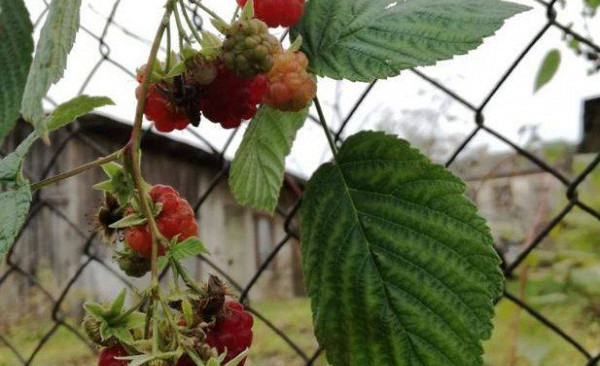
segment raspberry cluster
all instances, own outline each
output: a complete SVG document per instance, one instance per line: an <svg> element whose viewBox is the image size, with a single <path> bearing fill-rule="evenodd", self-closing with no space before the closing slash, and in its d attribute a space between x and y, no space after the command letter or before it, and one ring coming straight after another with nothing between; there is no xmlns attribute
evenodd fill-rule
<svg viewBox="0 0 600 366"><path fill-rule="evenodd" d="M196 294L186 299L192 305L193 319L189 324L184 320L180 302L169 303L172 311L178 313L181 318L176 329L179 339L184 339L187 350L180 356L175 352L169 357L149 361L148 366L194 366L198 364L188 355L193 354L205 364L212 365L225 365L249 349L252 343L253 335L252 329L254 321L252 316L239 301L225 299L225 294L227 290L219 278L212 276L204 286L205 292L201 294ZM97 317L103 310L96 310L94 315L88 313L84 322L84 328L95 344L105 347L99 355L98 366L128 366L130 361L117 359L126 356L133 356L143 353L137 347L138 343L143 345L144 339L139 337L144 333L133 329L129 330L133 343L128 343L127 347L114 337L104 341L99 333L100 322ZM172 344L174 338L173 329L165 331L165 323L161 322L158 327L161 344ZM114 325L119 314L111 314L109 308L114 308L114 304L109 307L104 307L106 316L114 316L110 319ZM244 366L246 357L235 365ZM93 323L92 330L88 333L88 327ZM144 313L137 313L138 318ZM126 319L123 324L130 324Z"/></svg>
<svg viewBox="0 0 600 366"><path fill-rule="evenodd" d="M291 26L298 22L303 12L304 0L254 0L255 18L245 14L231 24L221 24L218 28L226 38L221 42L217 36L204 32L206 40L199 51L188 49L182 50L178 64L171 60L152 69L144 113L149 121L153 121L157 130L163 132L185 129L189 124L197 126L201 116L228 129L237 127L245 120L249 120L255 115L260 104L265 103L271 107L286 111L297 111L305 108L316 93L316 86L313 76L307 72L308 61L301 52L285 52L277 39L269 34L268 27ZM145 66L138 71L138 82L143 82L148 73ZM165 64L172 64L170 71L163 68ZM237 0L240 5L246 5L247 0ZM138 87L137 93L138 99L142 88Z"/></svg>
<svg viewBox="0 0 600 366"><path fill-rule="evenodd" d="M160 212L155 219L159 230L161 234L170 240L177 236L179 242L198 234L198 227L194 217L194 213L188 202L180 196L178 192L173 188L165 185L155 185L150 189L149 193L153 203L162 205ZM131 250L137 253L143 258L150 258L152 249L152 235L148 224L142 225L132 226L125 229L125 241ZM164 255L165 250L164 246L159 246L159 255ZM127 212L132 213L135 211L130 207Z"/></svg>

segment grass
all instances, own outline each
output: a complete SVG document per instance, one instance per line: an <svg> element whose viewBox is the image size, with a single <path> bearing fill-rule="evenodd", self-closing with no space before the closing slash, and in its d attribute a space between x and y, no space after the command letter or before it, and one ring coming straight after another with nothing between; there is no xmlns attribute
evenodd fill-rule
<svg viewBox="0 0 600 366"><path fill-rule="evenodd" d="M525 312L520 310L508 300L502 300L496 310L495 328L492 338L484 344L485 351L484 358L486 366L548 366L585 365L585 358L570 345ZM560 297L555 300L543 302L535 307L549 318L557 321L559 325L588 349L595 352L600 352L600 316L592 314L585 310L587 302L573 293L565 299ZM309 303L307 299L290 299L256 302L251 305L256 311L271 320L285 333L310 357L317 348L317 343L313 335ZM41 348L33 366L55 366L62 365L85 366L96 365L94 353L72 333L64 327L59 327L53 337ZM256 319L254 329L254 342L247 366L302 366L304 362L295 351L261 320ZM23 354L28 355L34 350L39 340L50 328L52 324L41 325L33 322L1 333L7 336ZM529 301L534 302L555 291L561 287L548 275L531 276L525 293ZM18 360L4 344L0 341L0 366L12 366L20 364ZM518 283L508 283L508 289L513 293L518 293ZM318 366L327 366L323 356L314 364Z"/></svg>

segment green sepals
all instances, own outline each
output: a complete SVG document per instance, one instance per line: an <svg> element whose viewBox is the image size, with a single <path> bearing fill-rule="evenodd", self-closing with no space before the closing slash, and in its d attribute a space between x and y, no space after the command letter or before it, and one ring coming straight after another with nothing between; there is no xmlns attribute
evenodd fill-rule
<svg viewBox="0 0 600 366"><path fill-rule="evenodd" d="M220 19L218 19L212 18L211 21L212 25L221 33L225 36L230 28L229 24L228 24L224 21Z"/></svg>
<svg viewBox="0 0 600 366"><path fill-rule="evenodd" d="M115 162L112 162L102 165L102 168L106 174L111 179L99 183L93 186L92 188L110 193L116 198L120 205L126 206L132 194L128 180L129 179L121 165Z"/></svg>
<svg viewBox="0 0 600 366"><path fill-rule="evenodd" d="M186 298L184 298L181 304L182 308L182 312L185 320L188 327L192 325L194 321L194 313L192 305L190 301Z"/></svg>
<svg viewBox="0 0 600 366"><path fill-rule="evenodd" d="M118 360L125 360L129 361L128 366L135 366L148 365L150 361L157 360L169 360L178 359L184 352L180 350L175 351L158 353L156 354L145 354L129 356L119 357L115 358Z"/></svg>
<svg viewBox="0 0 600 366"><path fill-rule="evenodd" d="M200 52L205 58L208 61L213 61L217 59L220 55L221 51L222 43L221 39L215 35L207 31L203 31L202 34L201 46L202 48Z"/></svg>
<svg viewBox="0 0 600 366"><path fill-rule="evenodd" d="M103 341L113 338L124 344L132 345L135 341L131 331L143 327L145 323L145 314L138 311L133 311L125 316L123 311L126 295L126 290L123 290L108 307L102 306L96 303L88 303L84 304L84 308L88 314L100 322L100 335Z"/></svg>
<svg viewBox="0 0 600 366"><path fill-rule="evenodd" d="M155 360L175 360L179 358L184 352L180 350L176 350L178 351L155 353L157 354L144 354L131 356L117 357L116 360L124 360L129 361L128 365L133 366L148 365L150 361Z"/></svg>
<svg viewBox="0 0 600 366"><path fill-rule="evenodd" d="M254 4L253 0L249 0L245 5L242 10L242 12L240 16L241 19L250 19L254 18L255 14Z"/></svg>
<svg viewBox="0 0 600 366"><path fill-rule="evenodd" d="M183 49L181 51L180 55L181 57L184 61L191 58L195 57L198 51L197 51L192 47L188 45L184 45Z"/></svg>
<svg viewBox="0 0 600 366"><path fill-rule="evenodd" d="M301 35L298 35L290 46L288 50L288 52L294 53L295 52L299 51L302 45L303 39Z"/></svg>
<svg viewBox="0 0 600 366"><path fill-rule="evenodd" d="M108 314L111 318L120 314L123 308L126 295L126 291L124 288L115 299L111 305Z"/></svg>
<svg viewBox="0 0 600 366"><path fill-rule="evenodd" d="M115 229L127 228L127 227L143 225L147 222L147 220L143 215L142 213L135 213L124 217L124 218L110 225L109 227Z"/></svg>

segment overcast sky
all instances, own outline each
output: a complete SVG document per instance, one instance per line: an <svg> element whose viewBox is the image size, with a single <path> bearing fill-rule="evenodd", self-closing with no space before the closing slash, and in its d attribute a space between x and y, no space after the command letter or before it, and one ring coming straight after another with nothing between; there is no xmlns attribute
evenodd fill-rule
<svg viewBox="0 0 600 366"><path fill-rule="evenodd" d="M600 95L600 75L587 76L589 64L582 58L574 56L561 42L562 32L551 28L527 56L484 110L487 124L512 139L518 140L520 126L537 124L543 139L565 139L576 142L581 136L582 100ZM495 36L487 39L482 46L468 54L419 70L454 90L472 104L479 106L508 67L545 23L545 9L533 1L518 1L534 8L528 12L511 18ZM378 125L384 117L394 120L401 119L411 110L426 108L435 110L448 101L443 93L408 70L397 77L379 82L357 113L346 131L346 135ZM110 57L132 72L147 59L149 44L162 14L162 0L121 0L114 16L116 26L110 27L105 38L110 50ZM101 108L100 112L127 122L133 120L135 105L134 90L137 84L126 72L108 62L103 62L83 93L109 96L116 102L116 106ZM50 96L54 101L63 102L77 95L84 81L101 57L98 42L84 31L80 31L74 48L69 57L68 68L64 79L50 90ZM288 169L304 176L308 175L325 159L330 157L323 132L315 123L307 122L305 128L301 130L287 163ZM336 112L330 107L336 99L336 91L340 91L341 111L345 116L367 84L344 82L340 85L330 80L319 80L319 96L326 109L328 121L334 129L339 122ZM101 34L105 23L114 5L114 0L83 0L81 17L83 25L95 34ZM439 134L468 134L474 126L472 113L460 104L454 102L447 108L452 120L441 119ZM551 83L537 93L533 93L534 78L543 57L552 48L561 48L563 57L559 71ZM217 147L222 146L230 132L204 120L198 130ZM565 23L576 21L576 29L584 34L579 15L582 0L571 0L567 9L559 10L559 19ZM204 3L214 9L228 20L235 5L235 0L205 0ZM483 132L474 140L470 147L486 145L493 150L505 149L506 145ZM35 22L44 8L43 0L25 0ZM194 143L198 141L188 131L170 135ZM600 26L597 20L589 29L596 39L600 39ZM239 132L227 155L231 157L242 136ZM143 40L130 37L131 32Z"/></svg>

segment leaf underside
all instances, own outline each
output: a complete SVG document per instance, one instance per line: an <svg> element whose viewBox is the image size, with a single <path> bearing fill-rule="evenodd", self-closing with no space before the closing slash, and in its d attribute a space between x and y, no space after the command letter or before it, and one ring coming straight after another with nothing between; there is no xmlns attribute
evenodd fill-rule
<svg viewBox="0 0 600 366"><path fill-rule="evenodd" d="M308 108L298 112L283 112L262 105L255 117L250 123L242 142L237 151L231 167L229 182L233 194L240 203L272 213L276 207L284 177L285 165L285 157L289 154L297 132L303 125L308 113Z"/></svg>
<svg viewBox="0 0 600 366"><path fill-rule="evenodd" d="M28 122L32 123L40 136L46 139L47 131L43 123L44 115L42 104L42 100L46 95L51 85L59 81L62 77L67 64L67 57L73 46L79 26L79 11L82 0L52 0L49 11L39 39L34 58L27 80L22 103L22 110L23 116Z"/></svg>
<svg viewBox="0 0 600 366"><path fill-rule="evenodd" d="M399 366L473 366L482 364L481 340L489 338L492 332L493 302L501 293L503 280L498 258L492 247L492 238L484 220L477 214L475 206L464 196L465 184L442 167L432 163L406 142L382 133L363 132L349 138L340 150L336 163L328 163L319 168L307 184L301 215L302 264L306 285L311 299L316 338L325 348L329 362L334 366L394 365Z"/></svg>
<svg viewBox="0 0 600 366"><path fill-rule="evenodd" d="M448 59L475 49L483 42L483 38L491 35L502 26L504 20L529 8L522 5L496 0L408 0L404 1L386 0L311 0L307 3L304 17L291 31L292 40L300 34L303 38L302 51L307 54L312 69L317 75L365 82L397 75L401 70L419 66L431 65L438 61Z"/></svg>
<svg viewBox="0 0 600 366"><path fill-rule="evenodd" d="M32 58L33 47L32 26L28 12L22 0L0 0L0 71L0 112L0 142L3 141L18 119L21 105L21 100Z"/></svg>

